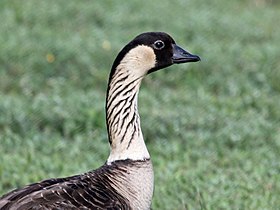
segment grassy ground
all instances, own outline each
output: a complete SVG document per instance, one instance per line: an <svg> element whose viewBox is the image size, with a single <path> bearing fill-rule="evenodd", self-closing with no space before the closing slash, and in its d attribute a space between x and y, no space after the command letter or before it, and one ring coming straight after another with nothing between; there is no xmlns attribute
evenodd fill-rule
<svg viewBox="0 0 280 210"><path fill-rule="evenodd" d="M144 31L165 31L170 33L181 46L202 57L202 62L194 64L175 66L147 77L143 83L139 102L145 139L153 160L155 172L155 190L152 209L180 210L187 209L231 209L274 210L280 208L280 59L280 28L276 26L279 21L280 4L275 0L244 0L229 1L215 0L206 2L202 0L159 1L155 0L148 3L141 1L65 1L24 1L2 0L0 4L0 83L0 194L17 187L46 178L67 176L84 172L95 168L103 164L109 153L104 118L104 98L109 70L114 57L121 47L138 34Z"/></svg>

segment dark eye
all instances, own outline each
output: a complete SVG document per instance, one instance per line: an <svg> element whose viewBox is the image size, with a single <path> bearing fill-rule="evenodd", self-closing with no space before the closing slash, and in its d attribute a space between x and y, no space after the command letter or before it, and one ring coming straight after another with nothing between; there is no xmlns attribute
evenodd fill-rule
<svg viewBox="0 0 280 210"><path fill-rule="evenodd" d="M154 48L158 50L160 50L164 48L165 46L164 42L160 40L158 40L154 42Z"/></svg>

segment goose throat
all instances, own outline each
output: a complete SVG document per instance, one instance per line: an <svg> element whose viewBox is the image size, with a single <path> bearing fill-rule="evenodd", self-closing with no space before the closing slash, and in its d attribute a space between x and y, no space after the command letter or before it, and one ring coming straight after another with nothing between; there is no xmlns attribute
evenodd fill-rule
<svg viewBox="0 0 280 210"><path fill-rule="evenodd" d="M132 159L133 160L140 160L149 159L150 157L146 147L141 129L137 103L138 101L138 94L142 79L147 73L149 69L153 68L155 65L155 56L151 49L144 46L139 46L127 54L116 68L113 75L109 78L109 84L107 93L106 108L106 119L109 139L111 147L111 152L107 162L109 163L118 160Z"/></svg>

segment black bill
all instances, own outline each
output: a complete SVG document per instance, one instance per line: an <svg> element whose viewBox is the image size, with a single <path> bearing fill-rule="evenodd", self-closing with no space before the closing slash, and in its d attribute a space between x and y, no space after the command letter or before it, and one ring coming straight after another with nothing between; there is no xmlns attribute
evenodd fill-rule
<svg viewBox="0 0 280 210"><path fill-rule="evenodd" d="M172 57L173 63L178 63L195 62L200 61L200 57L196 55L194 55L186 51L180 47L175 44L173 44L173 55Z"/></svg>

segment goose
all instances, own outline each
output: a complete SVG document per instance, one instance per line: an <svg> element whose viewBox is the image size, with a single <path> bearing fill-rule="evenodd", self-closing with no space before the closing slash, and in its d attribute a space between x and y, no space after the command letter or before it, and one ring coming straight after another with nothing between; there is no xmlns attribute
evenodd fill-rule
<svg viewBox="0 0 280 210"><path fill-rule="evenodd" d="M191 54L177 45L172 37L166 33L162 32L146 32L137 36L120 51L113 63L109 77L106 100L106 120L108 135L110 146L110 153L108 158L104 165L99 168L80 175L76 175L64 178L59 178L47 179L40 182L31 184L19 189L14 190L4 195L0 199L0 210L37 210L54 209L59 210L68 209L81 209L85 210L92 209L136 209L143 210L150 209L152 200L154 185L154 177L152 164L149 153L146 147L140 125L140 120L137 106L139 87L144 76L163 68L176 64L191 62L196 62L200 60L199 56Z"/></svg>

